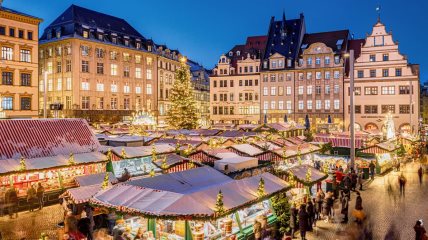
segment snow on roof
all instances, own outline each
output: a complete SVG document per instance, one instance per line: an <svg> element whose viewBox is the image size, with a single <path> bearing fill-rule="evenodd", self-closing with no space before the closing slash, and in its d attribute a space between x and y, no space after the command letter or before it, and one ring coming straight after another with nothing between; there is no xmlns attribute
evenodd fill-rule
<svg viewBox="0 0 428 240"><path fill-rule="evenodd" d="M269 148L266 150L273 150L280 149L281 147L273 143L265 141L257 141L259 142L254 142L255 145L262 148Z"/></svg>
<svg viewBox="0 0 428 240"><path fill-rule="evenodd" d="M17 159L22 156L27 159L34 158L39 158L59 155L63 155L91 152L98 149L100 145L86 121L82 119L23 119L21 120L4 120L0 121L0 160L9 159Z"/></svg>
<svg viewBox="0 0 428 240"><path fill-rule="evenodd" d="M233 145L229 147L235 149L238 151L249 155L250 156L254 156L259 154L263 154L261 153L265 152L260 149L249 144L235 144L237 145Z"/></svg>
<svg viewBox="0 0 428 240"><path fill-rule="evenodd" d="M97 184L100 185L103 183L106 173L97 173L99 174L93 174L80 176L76 176L75 179L79 187L88 186ZM109 183L115 183L118 181L112 172L108 172L107 174L109 175Z"/></svg>
<svg viewBox="0 0 428 240"><path fill-rule="evenodd" d="M51 168L58 167L69 166L69 155L55 155L57 156L52 156L36 158L25 159L26 170L38 170ZM93 163L107 161L107 156L99 152L89 152L87 153L73 154L75 164ZM1 161L0 168L0 173L5 173L18 171L20 167L20 159L7 159Z"/></svg>
<svg viewBox="0 0 428 240"><path fill-rule="evenodd" d="M261 177L265 183L265 195L269 196L281 191L287 190L290 186L284 181L269 173L264 173L260 175L239 180L234 180L209 167L201 167L185 171L161 175L150 178L139 179L116 185L106 190L102 190L95 195L90 202L99 205L115 208L123 212L131 212L154 216L161 216L190 217L194 218L203 217L216 217L216 202L219 191L222 191L225 211L240 209L246 207L248 203L253 203L260 200L257 191Z"/></svg>
<svg viewBox="0 0 428 240"><path fill-rule="evenodd" d="M114 147L110 149L115 153L115 154L120 156L122 153L122 149L124 149L126 154L127 158L131 158L149 156L153 153L152 152L153 146L141 146L137 147ZM155 144L155 149L157 154L161 154L174 152L175 148L172 146L168 144Z"/></svg>

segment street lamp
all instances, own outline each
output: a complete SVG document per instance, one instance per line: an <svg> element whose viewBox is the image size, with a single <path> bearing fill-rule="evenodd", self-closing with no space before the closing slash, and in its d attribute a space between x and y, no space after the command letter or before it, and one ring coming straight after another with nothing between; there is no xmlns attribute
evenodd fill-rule
<svg viewBox="0 0 428 240"><path fill-rule="evenodd" d="M355 96L354 89L354 50L352 49L348 52L350 53L345 53L344 56L345 58L349 58L350 72L350 122L351 144L350 149L351 167L354 168L355 164L355 126L354 128L355 122L355 115L354 94Z"/></svg>

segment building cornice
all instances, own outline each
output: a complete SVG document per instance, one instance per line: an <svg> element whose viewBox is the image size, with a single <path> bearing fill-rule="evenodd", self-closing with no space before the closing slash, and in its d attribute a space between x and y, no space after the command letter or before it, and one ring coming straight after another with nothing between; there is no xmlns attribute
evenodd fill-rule
<svg viewBox="0 0 428 240"><path fill-rule="evenodd" d="M15 21L31 24L35 25L39 25L43 20L38 18L28 17L30 16L25 16L18 14L1 10L1 7L0 10L0 18L3 18Z"/></svg>

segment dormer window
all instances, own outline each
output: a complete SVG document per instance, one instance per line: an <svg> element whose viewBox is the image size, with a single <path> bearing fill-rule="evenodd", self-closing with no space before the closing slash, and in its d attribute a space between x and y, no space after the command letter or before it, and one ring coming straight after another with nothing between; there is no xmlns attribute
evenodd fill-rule
<svg viewBox="0 0 428 240"><path fill-rule="evenodd" d="M278 66L279 68L283 68L284 67L283 60L278 60Z"/></svg>
<svg viewBox="0 0 428 240"><path fill-rule="evenodd" d="M113 33L111 35L111 39L112 43L117 44L117 35Z"/></svg>
<svg viewBox="0 0 428 240"><path fill-rule="evenodd" d="M266 68L268 67L268 63L266 59L263 63L263 68L267 69Z"/></svg>
<svg viewBox="0 0 428 240"><path fill-rule="evenodd" d="M124 40L124 45L127 46L129 46L129 40L127 39Z"/></svg>
<svg viewBox="0 0 428 240"><path fill-rule="evenodd" d="M292 60L291 59L287 59L287 67L291 67L292 63Z"/></svg>
<svg viewBox="0 0 428 240"><path fill-rule="evenodd" d="M238 56L240 56L240 51L237 51L236 54Z"/></svg>
<svg viewBox="0 0 428 240"><path fill-rule="evenodd" d="M321 59L318 57L316 57L316 62L315 63L316 65L320 65L321 63Z"/></svg>
<svg viewBox="0 0 428 240"><path fill-rule="evenodd" d="M304 62L304 61L301 57L299 60L299 66L302 66Z"/></svg>
<svg viewBox="0 0 428 240"><path fill-rule="evenodd" d="M60 29L56 29L56 37L57 39L61 38L61 29L59 28Z"/></svg>
<svg viewBox="0 0 428 240"><path fill-rule="evenodd" d="M102 33L98 33L98 40L103 41L104 37Z"/></svg>
<svg viewBox="0 0 428 240"><path fill-rule="evenodd" d="M226 61L226 60L223 56L221 59L222 64L223 63L227 62Z"/></svg>
<svg viewBox="0 0 428 240"><path fill-rule="evenodd" d="M89 30L83 30L83 37L85 38L89 38Z"/></svg>
<svg viewBox="0 0 428 240"><path fill-rule="evenodd" d="M308 58L307 59L307 65L310 65L308 66L312 65L312 58L310 57Z"/></svg>
<svg viewBox="0 0 428 240"><path fill-rule="evenodd" d="M47 39L51 39L52 37L52 30L48 30L47 35Z"/></svg>
<svg viewBox="0 0 428 240"><path fill-rule="evenodd" d="M339 64L340 62L340 56L338 55L337 54L334 58L334 60L335 64Z"/></svg>
<svg viewBox="0 0 428 240"><path fill-rule="evenodd" d="M141 42L137 41L136 40L135 47L138 49L142 48L141 47Z"/></svg>
<svg viewBox="0 0 428 240"><path fill-rule="evenodd" d="M233 52L231 50L229 53L229 56L233 56Z"/></svg>
<svg viewBox="0 0 428 240"><path fill-rule="evenodd" d="M150 44L148 47L148 51L151 52L152 50L152 46Z"/></svg>
<svg viewBox="0 0 428 240"><path fill-rule="evenodd" d="M277 62L278 61L274 60L272 61L271 62L271 68L273 69L277 68Z"/></svg>

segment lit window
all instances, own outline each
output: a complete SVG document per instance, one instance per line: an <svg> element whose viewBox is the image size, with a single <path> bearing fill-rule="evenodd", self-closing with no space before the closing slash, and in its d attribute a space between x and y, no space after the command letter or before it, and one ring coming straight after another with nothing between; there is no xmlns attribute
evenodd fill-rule
<svg viewBox="0 0 428 240"><path fill-rule="evenodd" d="M113 76L117 76L118 72L118 68L117 64L111 64L111 75Z"/></svg>
<svg viewBox="0 0 428 240"><path fill-rule="evenodd" d="M146 76L147 80L151 80L152 78L152 70L151 69L147 69L146 72Z"/></svg>
<svg viewBox="0 0 428 240"><path fill-rule="evenodd" d="M325 110L330 110L330 100L325 100L324 104L325 103L325 104L324 107L325 105Z"/></svg>
<svg viewBox="0 0 428 240"><path fill-rule="evenodd" d="M82 80L81 85L82 90L84 90L88 91L90 88L89 81L87 80Z"/></svg>
<svg viewBox="0 0 428 240"><path fill-rule="evenodd" d="M135 77L137 78L141 78L142 77L141 72L142 74L141 69L142 68L136 68L135 71Z"/></svg>
<svg viewBox="0 0 428 240"><path fill-rule="evenodd" d="M31 62L31 54L30 50L22 49L20 51L20 61L23 62Z"/></svg>
<svg viewBox="0 0 428 240"><path fill-rule="evenodd" d="M299 100L298 103L298 110L303 110L304 108L304 104L303 100Z"/></svg>
<svg viewBox="0 0 428 240"><path fill-rule="evenodd" d="M334 101L334 109L336 110L340 109L340 100L336 99Z"/></svg>
<svg viewBox="0 0 428 240"><path fill-rule="evenodd" d="M146 94L151 95L152 93L152 85L151 84L147 84L146 87Z"/></svg>
<svg viewBox="0 0 428 240"><path fill-rule="evenodd" d="M13 60L13 49L9 47L2 47L2 60Z"/></svg>
<svg viewBox="0 0 428 240"><path fill-rule="evenodd" d="M312 110L312 100L308 100L307 103L307 108L308 110Z"/></svg>
<svg viewBox="0 0 428 240"><path fill-rule="evenodd" d="M57 91L61 91L62 89L62 78L58 78L57 81Z"/></svg>

